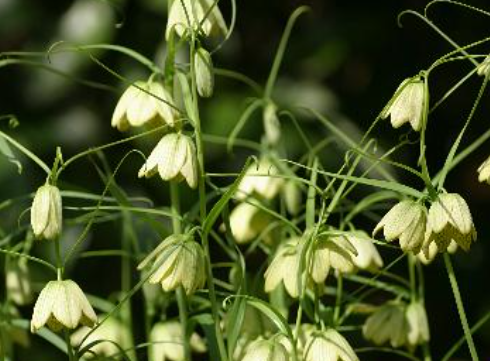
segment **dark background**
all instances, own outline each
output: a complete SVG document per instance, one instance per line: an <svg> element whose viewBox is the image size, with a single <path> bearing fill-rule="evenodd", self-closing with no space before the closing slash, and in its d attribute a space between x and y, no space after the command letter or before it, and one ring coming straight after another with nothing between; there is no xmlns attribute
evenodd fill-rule
<svg viewBox="0 0 490 361"><path fill-rule="evenodd" d="M397 27L397 15L404 9L422 10L427 1L336 1L249 0L238 2L238 15L235 34L214 58L216 66L240 71L262 84L266 81L280 36L290 13L300 5L309 5L312 11L300 19L294 30L281 70L275 98L281 106L306 102L336 120L339 125L354 132L367 129L402 80L426 68L440 56L452 50L451 46L420 20L412 16L403 17L403 28ZM109 126L111 115L124 84L82 54L76 54L67 60L67 71L79 78L94 80L115 87L113 92L89 88L75 82L54 77L34 67L16 66L0 68L0 114L15 114L21 125L10 131L5 123L0 126L51 165L56 145L61 145L65 158L87 148L120 139L121 135ZM166 9L165 0L144 0L119 2L117 11L98 11L95 26L79 15L68 25L60 25L73 3L69 1L0 0L0 51L44 51L57 40L69 40L85 43L110 42L132 48L162 64ZM455 258L455 267L471 325L490 309L489 275L488 212L490 186L478 183L476 169L488 155L489 148L486 144L449 175L446 190L460 192L469 202L479 234L478 241L467 255L460 251ZM441 259L437 261L426 269L427 304L435 361L463 334ZM445 157L474 102L482 79L470 81L431 116L428 131L428 161L433 173L442 166ZM203 103L204 132L226 136L238 119L252 93L242 85L226 79L218 78L214 99ZM430 15L437 25L461 45L490 36L489 17L455 6L440 4L431 10ZM2 159L0 167L0 201L34 191L44 180L43 175L25 158L23 175L18 177L15 167ZM118 179L128 193L150 195L157 204L165 204L167 198L157 180L138 182L134 177L142 161L134 157L124 165ZM105 293L106 284L119 274L118 266L108 267L88 260L83 266L75 266L74 275L88 291ZM90 161L83 160L66 172L62 181L66 187L85 189L101 194L103 186ZM437 69L431 78L431 99L436 99L473 66L468 60ZM117 53L97 53L100 60L129 79L146 78L149 74L137 63ZM233 156L227 155L222 147L209 147L208 166L211 170L239 169L246 154L239 151ZM463 146L489 128L488 94L486 94L463 141ZM486 326L475 336L482 360L490 359L490 326ZM394 146L400 134L385 123L376 130L382 147ZM101 225L92 237L101 241L101 249L117 243L109 226ZM260 117L255 116L240 136L256 139L262 131ZM327 135L320 125L307 119L303 124L313 140L320 140ZM14 224L27 203L16 209L3 212L2 227ZM108 162L113 168L130 147L124 146L107 151ZM417 146L400 153L399 159L414 165L417 158ZM422 186L401 172L399 178L416 187ZM230 12L229 2L219 4L228 20ZM474 51L480 54L488 54L490 46L484 44ZM470 359L464 345L459 359ZM293 158L299 151L294 143L290 143ZM467 2L485 8L484 0ZM107 282L97 278L102 269L106 274ZM147 152L151 145L136 143ZM60 59L56 54L52 60L58 67ZM84 0L99 6L106 3Z"/></svg>

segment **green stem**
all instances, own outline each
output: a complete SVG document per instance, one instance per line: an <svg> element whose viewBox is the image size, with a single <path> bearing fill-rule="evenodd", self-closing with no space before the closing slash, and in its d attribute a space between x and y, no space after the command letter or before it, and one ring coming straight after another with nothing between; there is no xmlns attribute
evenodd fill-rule
<svg viewBox="0 0 490 361"><path fill-rule="evenodd" d="M342 302L343 284L343 278L341 273L339 273L337 279L337 280L336 301L334 310L333 319L333 323L334 327L338 326L338 322L340 317L340 311Z"/></svg>
<svg viewBox="0 0 490 361"><path fill-rule="evenodd" d="M409 253L407 259L409 272L410 288L410 298L411 302L415 302L417 298L416 278L415 267L415 256L411 253Z"/></svg>
<svg viewBox="0 0 490 361"><path fill-rule="evenodd" d="M200 118L199 113L196 79L194 57L196 42L195 34L193 32L193 37L190 44L190 59L191 85L192 97L194 104L194 116L193 123L195 126L196 145L197 151L199 180L198 183L200 213L201 223L207 218L206 202L207 198L205 184L206 175L204 163L204 152ZM215 327L215 331L220 357L220 361L228 361L228 355L226 351L223 335L221 331L218 304L214 283L214 277L212 271L212 265L209 247L208 235L203 233L201 239L205 255L207 278L207 283L212 314Z"/></svg>
<svg viewBox="0 0 490 361"><path fill-rule="evenodd" d="M176 296L178 304L180 322L182 330L182 342L184 350L184 359L187 361L191 361L191 350L189 340L187 327L188 323L187 304L186 295L182 286L180 286L176 291ZM171 209L174 216L172 219L172 223L174 234L182 234L182 226L180 221L178 217L180 214L180 207L179 186L177 183L170 181L170 187Z"/></svg>
<svg viewBox="0 0 490 361"><path fill-rule="evenodd" d="M463 303L458 284L453 268L450 256L448 253L444 253L444 258L446 269L449 279L456 304L460 320L462 325L466 340L470 353L472 361L479 361L479 359L474 343L465 312Z"/></svg>
<svg viewBox="0 0 490 361"><path fill-rule="evenodd" d="M64 333L64 337L67 348L67 350L69 361L77 361L77 358L70 341L70 334L68 330L65 330Z"/></svg>
<svg viewBox="0 0 490 361"><path fill-rule="evenodd" d="M176 291L176 295L178 304L179 314L180 323L182 328L182 339L184 350L184 357L185 361L192 361L191 350L187 329L188 321L186 295L182 286L180 286Z"/></svg>

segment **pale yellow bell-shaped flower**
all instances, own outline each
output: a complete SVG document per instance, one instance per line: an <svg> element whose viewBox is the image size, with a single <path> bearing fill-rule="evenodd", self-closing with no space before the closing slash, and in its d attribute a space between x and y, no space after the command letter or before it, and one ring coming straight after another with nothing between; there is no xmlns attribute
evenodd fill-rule
<svg viewBox="0 0 490 361"><path fill-rule="evenodd" d="M416 301L409 304L406 309L406 316L408 324L408 328L407 341L409 346L414 346L422 344L428 342L430 338L429 325L425 308L420 301Z"/></svg>
<svg viewBox="0 0 490 361"><path fill-rule="evenodd" d="M31 224L34 235L37 239L55 240L61 234L62 228L62 199L59 189L55 186L48 184L46 184L38 188L34 197L31 209Z"/></svg>
<svg viewBox="0 0 490 361"><path fill-rule="evenodd" d="M35 304L31 321L31 332L36 333L41 327L46 326L56 332L66 329L72 330L81 325L92 327L97 321L96 315L92 307L80 287L73 280L64 280L60 281L51 281L47 283L41 292Z"/></svg>
<svg viewBox="0 0 490 361"><path fill-rule="evenodd" d="M152 251L138 267L139 271L152 263L151 274L149 278L149 283L154 284L160 284L163 290L167 292L175 290L182 286L187 295L194 293L196 290L203 287L206 279L204 253L201 245L197 243L191 235L185 234L169 236L153 251Z"/></svg>
<svg viewBox="0 0 490 361"><path fill-rule="evenodd" d="M152 327L149 338L150 343L149 350L153 360L163 361L167 360L176 361L185 361L185 355L182 340L182 327L180 323L175 321L158 322ZM197 333L193 333L190 338L189 342L192 351L199 353L204 353L207 349L206 345L201 337Z"/></svg>
<svg viewBox="0 0 490 361"><path fill-rule="evenodd" d="M145 125L155 125L166 124L172 127L175 125L177 114L172 97L168 91L158 82L151 80L147 81L137 81L128 87L119 100L114 111L111 122L112 126L121 131L127 130L131 127L139 127Z"/></svg>
<svg viewBox="0 0 490 361"><path fill-rule="evenodd" d="M235 196L239 199L243 199L249 196L256 195L268 200L274 198L280 191L284 183L283 179L276 177L280 174L278 168L268 159L264 157L259 160L258 164L253 164L249 166L244 177L240 183Z"/></svg>
<svg viewBox="0 0 490 361"><path fill-rule="evenodd" d="M239 244L246 244L251 242L256 239L269 224L270 224L271 220L270 216L265 212L252 203L245 203L245 202L237 205L230 213L229 221L231 232L235 240ZM267 241L270 237L270 235L265 235Z"/></svg>
<svg viewBox="0 0 490 361"><path fill-rule="evenodd" d="M185 179L190 188L196 189L198 182L197 156L194 143L191 138L181 133L171 133L164 136L153 150L145 163L139 171L138 177L151 177L158 172L163 181L175 181L179 182Z"/></svg>
<svg viewBox="0 0 490 361"><path fill-rule="evenodd" d="M208 51L201 47L195 52L194 58L194 62L196 78L196 84L197 90L199 95L204 98L208 98L212 96L214 88L214 71L213 64L211 56Z"/></svg>
<svg viewBox="0 0 490 361"><path fill-rule="evenodd" d="M398 239L402 250L406 252L410 251L416 254L420 251L424 241L424 237L426 229L427 211L423 204L410 200L404 200L395 205L381 220L374 229L373 236L382 229L385 237L386 241L391 242Z"/></svg>
<svg viewBox="0 0 490 361"><path fill-rule="evenodd" d="M281 343L274 339L267 340L265 339L259 338L248 346L245 354L241 361L287 361L290 359L289 354L286 349Z"/></svg>
<svg viewBox="0 0 490 361"><path fill-rule="evenodd" d="M342 335L332 328L325 331L320 331L314 332L304 350L303 357L304 361L359 361L359 359L355 352L348 342Z"/></svg>
<svg viewBox="0 0 490 361"><path fill-rule="evenodd" d="M371 341L377 345L382 345L388 343L393 347L397 348L406 345L408 338L409 326L405 315L406 309L406 305L401 303L389 302L377 309L372 315L368 317L363 327L363 334L366 339Z"/></svg>
<svg viewBox="0 0 490 361"><path fill-rule="evenodd" d="M490 157L488 157L480 166L478 169L478 178L479 182L485 182L490 184ZM490 62L489 65L490 67Z"/></svg>
<svg viewBox="0 0 490 361"><path fill-rule="evenodd" d="M355 266L360 269L365 270L372 272L376 272L383 267L383 261L379 253L372 240L366 232L360 231L353 231L351 232L345 233L345 236L349 242L355 249L357 254L351 255L351 257Z"/></svg>
<svg viewBox="0 0 490 361"><path fill-rule="evenodd" d="M320 284L324 283L329 274L332 269L340 273L351 273L355 271L355 267L353 259L357 252L353 245L349 242L349 238L344 233L326 232L325 233L319 234L314 241L311 268L309 274L315 283Z"/></svg>
<svg viewBox="0 0 490 361"><path fill-rule="evenodd" d="M434 241L437 245L438 251L442 252L446 251L452 240L460 247L464 250L468 251L472 243L476 240L477 234L467 202L458 194L454 193L443 193L433 202L429 209L423 249L427 257L430 246Z"/></svg>
<svg viewBox="0 0 490 361"><path fill-rule="evenodd" d="M265 273L265 292L271 292L282 282L286 290L291 297L296 298L299 296L298 282L300 275L300 267L301 247L301 237L297 237L290 239L280 246L271 263Z"/></svg>
<svg viewBox="0 0 490 361"><path fill-rule="evenodd" d="M10 300L17 305L22 306L31 303L33 298L30 275L27 260L25 258L17 260L10 260L7 262L6 275L6 283L5 285L8 298Z"/></svg>
<svg viewBox="0 0 490 361"><path fill-rule="evenodd" d="M173 0L169 13L166 29L166 38L168 41L172 28L178 36L190 35L190 30L199 31L206 36L225 36L227 32L227 26L217 4L212 0Z"/></svg>
<svg viewBox="0 0 490 361"><path fill-rule="evenodd" d="M422 126L425 96L425 88L423 79L419 77L405 79L398 88L391 102L383 112L382 115L383 120L389 116L391 117L391 123L394 128L398 128L408 122L415 131L419 131Z"/></svg>
<svg viewBox="0 0 490 361"><path fill-rule="evenodd" d="M74 332L71 337L71 344L77 347L83 348L97 341L103 341L97 343L90 347L89 351L84 354L84 357L91 358L104 356L116 359L121 359L123 355L120 351L131 347L131 335L127 326L126 326L115 317L109 317L96 329L88 335L88 337L84 340L86 336L91 330L87 327L83 327ZM103 320L102 316L98 319Z"/></svg>

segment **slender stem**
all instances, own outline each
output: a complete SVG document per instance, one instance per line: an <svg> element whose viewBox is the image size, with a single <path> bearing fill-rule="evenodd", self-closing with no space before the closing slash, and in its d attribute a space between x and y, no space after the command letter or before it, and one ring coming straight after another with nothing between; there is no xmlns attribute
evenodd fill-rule
<svg viewBox="0 0 490 361"><path fill-rule="evenodd" d="M61 250L59 238L58 236L54 241L55 252L57 268L57 280L60 281L62 280L64 271L63 263L61 254Z"/></svg>
<svg viewBox="0 0 490 361"><path fill-rule="evenodd" d="M176 291L177 300L178 304L179 314L180 323L182 328L182 338L184 350L184 357L185 361L190 361L192 360L190 344L187 330L188 320L187 308L186 295L182 286L180 286Z"/></svg>
<svg viewBox="0 0 490 361"><path fill-rule="evenodd" d="M191 350L189 340L187 327L188 323L187 304L186 295L182 286L181 286L176 290L176 294L178 305L180 322L182 330L182 342L184 349L184 359L187 361L191 361ZM180 221L178 217L180 214L180 207L179 186L177 183L170 181L170 187L171 209L174 216L172 219L172 223L174 234L178 234L182 233L182 226Z"/></svg>
<svg viewBox="0 0 490 361"><path fill-rule="evenodd" d="M444 253L444 258L446 269L449 279L460 319L468 346L472 360L473 361L479 361L479 359L474 343L465 312L463 303L458 284L453 268L450 256L448 253Z"/></svg>
<svg viewBox="0 0 490 361"><path fill-rule="evenodd" d="M194 102L194 116L193 123L195 126L195 132L197 147L198 168L199 178L198 185L201 223L205 220L207 215L206 204L206 194L205 183L206 175L204 163L204 151L200 119L199 114L198 100L195 69L194 57L196 42L195 34L193 32L193 37L190 44L190 65L192 98ZM212 264L210 256L209 243L207 234L202 234L201 240L205 255L207 278L207 283L213 320L215 325L215 333L220 356L220 361L228 361L228 357L224 343L224 339L220 325L220 321L218 309L218 303L214 283L214 277L212 271Z"/></svg>
<svg viewBox="0 0 490 361"><path fill-rule="evenodd" d="M415 302L417 298L416 278L415 267L415 257L413 254L409 253L407 259L409 272L410 290L410 298L411 302Z"/></svg>
<svg viewBox="0 0 490 361"><path fill-rule="evenodd" d="M337 283L336 300L333 317L333 325L336 326L338 321L340 317L340 311L342 302L343 284L343 278L341 273L339 273L337 277Z"/></svg>
<svg viewBox="0 0 490 361"><path fill-rule="evenodd" d="M64 333L64 337L67 348L68 358L69 356L69 361L77 361L77 358L70 341L70 334L68 330L65 330Z"/></svg>

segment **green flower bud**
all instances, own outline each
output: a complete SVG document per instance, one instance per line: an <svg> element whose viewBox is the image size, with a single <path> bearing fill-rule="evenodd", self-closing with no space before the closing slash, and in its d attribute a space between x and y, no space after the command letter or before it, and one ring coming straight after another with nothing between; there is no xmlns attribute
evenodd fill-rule
<svg viewBox="0 0 490 361"><path fill-rule="evenodd" d="M398 239L401 247L404 252L412 251L415 255L419 252L424 241L424 236L426 229L427 210L424 205L411 200L404 200L393 207L381 220L375 228L373 232L373 236L383 229L385 239L389 242Z"/></svg>
<svg viewBox="0 0 490 361"><path fill-rule="evenodd" d="M38 189L35 195L31 209L31 223L34 235L38 239L42 239L53 240L61 234L62 226L62 200L59 189L56 186L45 184Z"/></svg>
<svg viewBox="0 0 490 361"><path fill-rule="evenodd" d="M289 355L285 347L279 342L272 340L258 339L250 344L247 348L245 355L241 361L289 361Z"/></svg>
<svg viewBox="0 0 490 361"><path fill-rule="evenodd" d="M371 341L377 345L382 345L389 342L392 347L396 348L406 345L409 331L409 325L405 315L406 305L400 303L390 302L382 306L369 317L367 319L363 327L363 334L366 339Z"/></svg>
<svg viewBox="0 0 490 361"><path fill-rule="evenodd" d="M225 36L228 30L221 12L216 4L211 0L173 0L169 13L166 29L166 39L168 40L173 29L180 38L191 33L189 27L196 31L200 31L202 35L207 37L212 36Z"/></svg>
<svg viewBox="0 0 490 361"><path fill-rule="evenodd" d="M170 133L163 137L151 153L147 160L138 173L138 177L150 177L158 172L163 181L169 181L173 180L178 182L184 179L191 188L195 189L197 186L197 159L195 146L191 138L181 133Z"/></svg>
<svg viewBox="0 0 490 361"><path fill-rule="evenodd" d="M358 357L346 339L334 329L331 328L325 331L314 332L311 337L304 350L304 361L359 361Z"/></svg>
<svg viewBox="0 0 490 361"><path fill-rule="evenodd" d="M191 235L183 234L181 235L174 235L167 238L137 267L141 270L150 262L153 264L149 281L152 284L161 284L163 290L167 292L175 290L182 286L187 295L194 293L196 290L203 287L206 279L204 255L201 245L196 242Z"/></svg>
<svg viewBox="0 0 490 361"><path fill-rule="evenodd" d="M289 180L285 182L283 194L285 204L288 212L293 215L297 215L301 209L302 203L302 197L301 190L297 183L293 180Z"/></svg>
<svg viewBox="0 0 490 361"><path fill-rule="evenodd" d="M161 360L184 361L185 357L184 348L182 344L182 327L180 323L175 321L171 321L167 322L161 322L157 323L152 327L149 338L150 338L150 351L153 360ZM206 352L207 348L203 340L197 333L193 333L190 338L189 342L192 351L200 353Z"/></svg>
<svg viewBox="0 0 490 361"><path fill-rule="evenodd" d="M119 130L122 131L128 130L130 126L135 127L151 124L159 125L162 124L167 124L172 127L176 124L176 112L173 106L174 102L170 94L160 83L151 80L147 82L139 81L128 87L121 97L117 104L113 114L111 124Z"/></svg>
<svg viewBox="0 0 490 361"><path fill-rule="evenodd" d="M41 327L46 326L56 332L66 329L72 330L76 328L80 325L91 327L98 321L95 313L89 302L83 292L77 284L70 280L64 280L62 281L52 281L48 282L41 292L35 304L31 321L31 332L36 333Z"/></svg>
<svg viewBox="0 0 490 361"><path fill-rule="evenodd" d="M197 90L199 95L204 98L208 98L212 96L214 88L214 72L212 59L210 54L204 48L200 48L195 52L194 59L195 69Z"/></svg>
<svg viewBox="0 0 490 361"><path fill-rule="evenodd" d="M413 78L405 79L398 88L394 96L389 105L382 113L382 118L385 119L390 116L391 118L391 123L394 128L399 128L405 123L409 123L415 131L419 131L422 126L425 96L425 87L423 79L419 77L415 77Z"/></svg>
<svg viewBox="0 0 490 361"><path fill-rule="evenodd" d="M459 194L453 193L446 193L439 195L437 200L433 202L428 212L427 225L423 250L427 257L431 243L435 242L439 252L445 252L452 240L460 247L464 250L468 251L472 242L476 241L477 234L467 202Z"/></svg>
<svg viewBox="0 0 490 361"><path fill-rule="evenodd" d="M276 145L280 139L281 133L281 125L279 119L277 115L277 109L276 105L272 102L268 102L264 109L263 113L263 117L265 136L268 143L272 145Z"/></svg>

